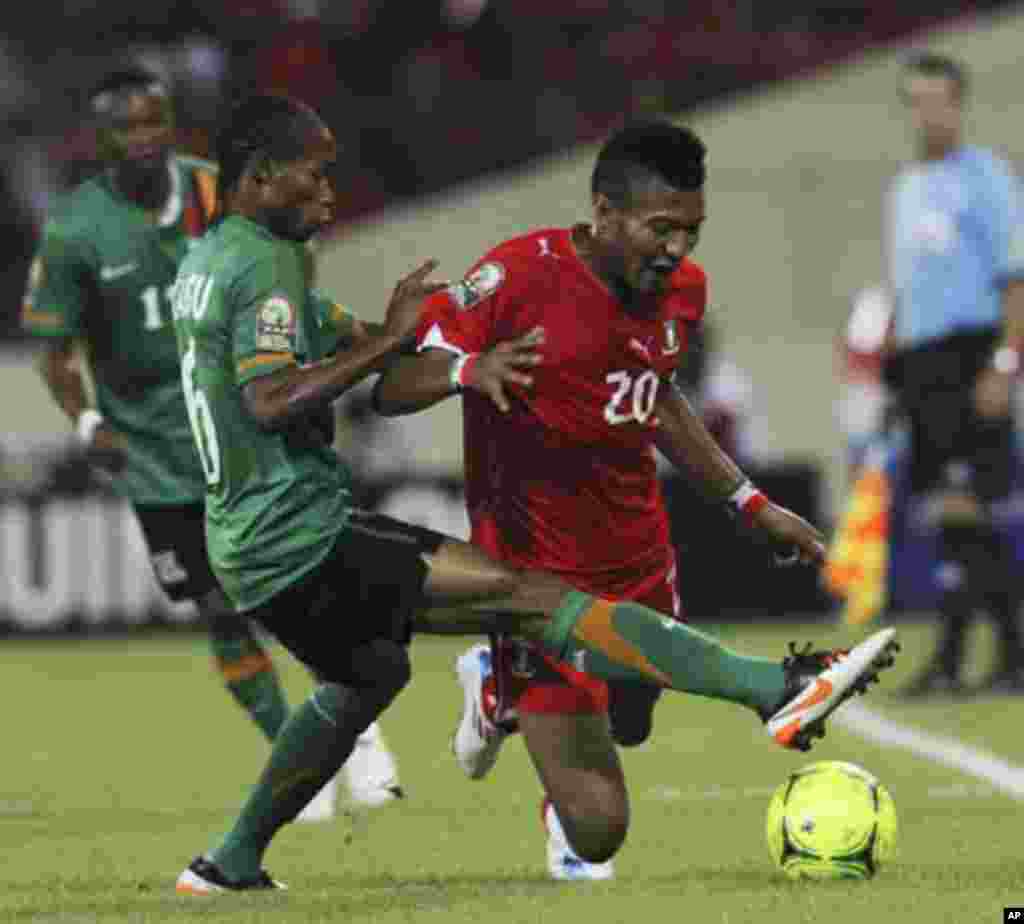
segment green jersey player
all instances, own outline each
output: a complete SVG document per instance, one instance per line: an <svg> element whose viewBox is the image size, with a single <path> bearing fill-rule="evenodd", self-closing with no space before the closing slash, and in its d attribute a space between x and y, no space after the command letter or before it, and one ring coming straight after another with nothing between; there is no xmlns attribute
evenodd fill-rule
<svg viewBox="0 0 1024 924"><path fill-rule="evenodd" d="M349 325L346 347L329 356L334 344L319 322L318 302L301 270L302 243L332 219L335 197L329 175L338 155L334 136L311 109L284 96L256 96L242 102L229 114L218 139L220 217L180 268L172 297L186 399L206 478L208 547L214 569L237 609L258 619L313 670L322 682L286 722L274 742L269 761L227 836L179 875L177 891L197 895L280 886L260 867L269 843L347 759L357 737L403 689L411 676L407 645L413 629L434 633L513 631L540 642L547 651L603 679L626 680L727 699L758 711L779 743L801 748L820 732L826 715L888 663L893 629L883 630L849 653L776 661L744 656L639 604L597 598L545 573L516 571L465 542L350 507L350 472L327 448L322 413L345 390L394 361L420 321L423 299L441 286L425 281L435 263L429 261L397 285L383 325ZM780 510L776 534L813 560L823 555L820 539L807 523ZM431 395L458 389L460 363L429 363L420 382ZM724 465L697 434L679 437L708 466ZM480 356L473 375L487 377L495 364Z"/></svg>
<svg viewBox="0 0 1024 924"><path fill-rule="evenodd" d="M93 458L117 472L112 487L132 504L148 545L155 574L170 599L195 599L210 630L214 658L228 689L270 740L285 720L287 706L270 658L249 625L227 601L211 571L206 550L204 519L205 479L192 439L168 297L180 261L206 230L215 205L216 175L214 165L173 152L173 121L169 89L151 73L134 69L111 73L89 96L107 167L71 192L50 215L32 269L21 318L26 331L46 339L40 370L56 401L72 421ZM395 768L375 728L357 753L386 788ZM90 406L75 355L83 347L95 385L96 405ZM324 324L347 323L334 305L322 304ZM330 789L306 817L322 815L331 807ZM370 800L371 779L348 779Z"/></svg>

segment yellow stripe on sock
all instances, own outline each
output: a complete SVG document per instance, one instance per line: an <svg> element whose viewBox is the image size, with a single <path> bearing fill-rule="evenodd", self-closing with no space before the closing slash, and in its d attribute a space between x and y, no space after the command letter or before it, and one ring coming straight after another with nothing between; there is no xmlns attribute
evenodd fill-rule
<svg viewBox="0 0 1024 924"><path fill-rule="evenodd" d="M597 599L578 619L573 629L574 636L590 648L604 653L610 660L627 666L650 677L655 682L665 687L672 687L671 680L654 666L635 646L621 636L614 627L612 619L615 603L605 600Z"/></svg>
<svg viewBox="0 0 1024 924"><path fill-rule="evenodd" d="M260 673L273 670L273 664L268 655L262 653L246 656L237 660L228 661L223 659L216 659L218 669L227 683L233 683L249 679Z"/></svg>

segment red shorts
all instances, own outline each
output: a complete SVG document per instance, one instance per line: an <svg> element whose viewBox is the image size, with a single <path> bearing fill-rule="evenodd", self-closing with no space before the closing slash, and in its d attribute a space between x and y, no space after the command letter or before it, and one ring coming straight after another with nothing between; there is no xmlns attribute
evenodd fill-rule
<svg viewBox="0 0 1024 924"><path fill-rule="evenodd" d="M509 686L518 692L506 705L520 713L568 714L603 713L608 711L608 686L604 681L587 674L551 657L531 643L526 663L510 664L512 676ZM685 621L678 593L676 564L673 550L667 549L664 567L641 575L616 575L614 580L603 580L600 586L581 586L578 579L569 579L582 590L615 599L635 601L680 621Z"/></svg>

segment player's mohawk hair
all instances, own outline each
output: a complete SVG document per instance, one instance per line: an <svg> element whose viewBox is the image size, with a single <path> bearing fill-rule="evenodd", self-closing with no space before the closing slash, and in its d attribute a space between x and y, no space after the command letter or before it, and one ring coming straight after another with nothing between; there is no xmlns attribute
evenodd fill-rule
<svg viewBox="0 0 1024 924"><path fill-rule="evenodd" d="M683 190L701 189L705 181L705 145L691 129L656 120L644 120L628 124L608 139L598 156L592 175L591 189L593 194L603 193L615 204L622 205L628 202L634 184L657 178L673 188Z"/></svg>
<svg viewBox="0 0 1024 924"><path fill-rule="evenodd" d="M139 66L133 66L111 72L92 88L88 97L92 109L98 115L103 115L112 108L116 95L127 90L136 90L165 98L170 96L170 89L164 80L152 72Z"/></svg>

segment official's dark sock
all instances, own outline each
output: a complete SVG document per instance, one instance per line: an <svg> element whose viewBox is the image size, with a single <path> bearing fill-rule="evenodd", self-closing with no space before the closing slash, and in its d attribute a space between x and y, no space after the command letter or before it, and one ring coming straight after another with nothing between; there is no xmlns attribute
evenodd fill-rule
<svg viewBox="0 0 1024 924"><path fill-rule="evenodd" d="M1015 551L1009 540L992 526L988 530L984 569L979 569L978 579L985 591L985 602L995 625L998 637L999 661L1002 670L1015 670L1024 666L1024 651L1019 623L1019 614L1021 598L1021 582L1017 574L1017 565Z"/></svg>
<svg viewBox="0 0 1024 924"><path fill-rule="evenodd" d="M967 633L979 596L977 588L979 563L983 560L984 552L983 536L976 523L953 523L940 526L939 541L940 561L936 569L939 591L940 638L935 657L935 666L950 678L959 678L964 659Z"/></svg>

